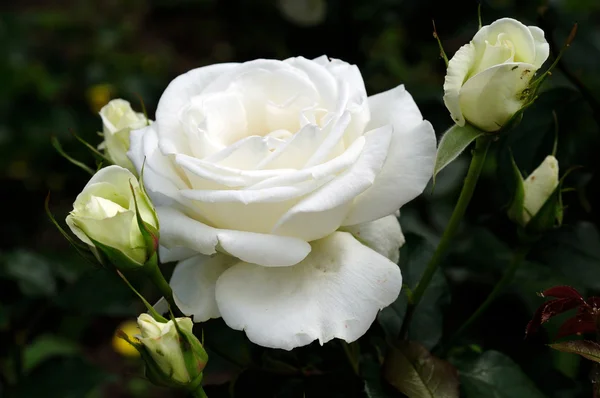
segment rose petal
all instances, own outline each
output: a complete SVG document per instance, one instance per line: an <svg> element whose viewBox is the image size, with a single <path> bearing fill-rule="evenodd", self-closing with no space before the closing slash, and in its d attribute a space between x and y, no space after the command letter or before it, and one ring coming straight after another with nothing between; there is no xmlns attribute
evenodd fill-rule
<svg viewBox="0 0 600 398"><path fill-rule="evenodd" d="M388 257L393 263L398 263L400 255L399 250L406 241L400 227L400 224L396 215L390 215L380 219L370 222L355 225L343 228L343 230L351 233L356 239L382 255Z"/></svg>
<svg viewBox="0 0 600 398"><path fill-rule="evenodd" d="M247 116L242 97L238 92L233 93L223 92L196 96L191 99L185 111L197 117L192 125L205 131L210 137L210 141L226 146L230 145L247 136ZM201 148L196 148L192 147L191 149L195 156L201 158L205 157L205 151Z"/></svg>
<svg viewBox="0 0 600 398"><path fill-rule="evenodd" d="M273 130L273 123L279 121L278 129L284 129L295 132L299 130L300 126L299 112L303 107L318 103L320 98L319 93L314 84L303 71L288 64L280 61L259 59L241 64L227 73L220 76L206 88L204 94L212 94L230 91L236 92L240 97L246 110L247 130L247 135L265 135ZM282 115L278 113L277 108L282 111L287 105L298 110L292 115L289 111Z"/></svg>
<svg viewBox="0 0 600 398"><path fill-rule="evenodd" d="M273 233L283 235L299 237L308 241L319 239L338 229L345 217L355 197L369 188L375 181L387 157L392 135L392 126L385 126L378 129L372 130L356 141L353 145L358 144L364 139L364 147L358 159L348 170L301 201L287 212L273 228Z"/></svg>
<svg viewBox="0 0 600 398"><path fill-rule="evenodd" d="M498 36L502 35L504 39L510 41L515 51L515 62L533 63L536 58L536 47L534 39L528 27L516 20L509 18L502 18L495 21L491 24L483 27L475 34L472 41L476 50L476 54L481 55L485 49L488 41L492 45L497 43Z"/></svg>
<svg viewBox="0 0 600 398"><path fill-rule="evenodd" d="M143 167L143 177L145 186L152 201L155 206L172 204L174 202L185 203L185 199L179 193L180 189L188 188L187 184L175 170L168 157L164 156L158 148L158 135L154 124L142 129L132 131L130 136L131 144L128 156L141 176Z"/></svg>
<svg viewBox="0 0 600 398"><path fill-rule="evenodd" d="M366 99L367 95L363 79L359 69L356 65L353 65L339 59L332 58L325 66L325 67L338 81L347 83L349 87L349 104L354 105L359 105Z"/></svg>
<svg viewBox="0 0 600 398"><path fill-rule="evenodd" d="M492 45L486 41L483 49L476 49L476 54L478 50L482 53L478 53L478 61L470 70L468 78L476 74L496 65L515 61L515 48L500 44ZM501 35L503 38L504 34Z"/></svg>
<svg viewBox="0 0 600 398"><path fill-rule="evenodd" d="M217 254L212 256L198 255L178 263L173 272L170 282L175 302L182 313L188 316L193 316L194 322L203 322L213 318L219 318L220 316L215 297L215 285L217 280L225 270L239 260L223 254Z"/></svg>
<svg viewBox="0 0 600 398"><path fill-rule="evenodd" d="M535 55L535 60L531 63L539 69L548 58L550 50L549 45L545 38L544 30L534 26L529 26L528 28L533 36L535 43L536 50Z"/></svg>
<svg viewBox="0 0 600 398"><path fill-rule="evenodd" d="M398 266L379 254L360 243L348 233L336 232L326 238L312 243L313 251L303 262L292 267L280 268L267 268L245 263L239 263L225 271L217 281L216 296L219 309L224 320L233 329L244 330L251 341L262 346L290 350L317 340L322 344L337 337L348 342L355 341L366 332L374 320L378 311L393 302L400 292L402 278Z"/></svg>
<svg viewBox="0 0 600 398"><path fill-rule="evenodd" d="M322 141L326 132L322 131L316 124L308 124L304 126L284 144L274 151L263 158L257 165L257 169L267 169L271 170L283 168L290 168L299 169L305 164L308 159L316 150L318 146Z"/></svg>
<svg viewBox="0 0 600 398"><path fill-rule="evenodd" d="M303 57L297 57L286 59L284 62L304 72L313 83L318 91L324 107L331 109L335 107L337 96L338 98L338 84L335 78L325 67L329 60L325 55L315 60L309 60Z"/></svg>
<svg viewBox="0 0 600 398"><path fill-rule="evenodd" d="M369 103L372 114L372 120L368 127L374 128L384 125L391 125L394 129L387 157L381 170L371 187L357 197L351 210L342 225L352 225L376 220L393 213L406 203L422 193L432 175L436 148L435 134L430 123L422 120L421 114L409 93L405 90L403 85L389 91L370 97Z"/></svg>
<svg viewBox="0 0 600 398"><path fill-rule="evenodd" d="M459 97L461 109L465 118L472 124L482 130L491 132L501 129L523 105L523 101L520 97L520 93L527 87L531 78L537 69L533 65L524 63L506 63L489 68L467 80L461 89Z"/></svg>
<svg viewBox="0 0 600 398"><path fill-rule="evenodd" d="M460 91L469 74L470 70L473 66L475 61L475 46L471 43L462 46L450 60L448 64L447 72L444 83L444 95L443 100L448 110L450 111L452 119L460 126L464 126L465 120L460 107L459 97Z"/></svg>
<svg viewBox="0 0 600 398"><path fill-rule="evenodd" d="M318 180L325 179L340 174L356 163L364 148L364 139L353 144L339 156L327 162L311 167L279 174L265 179L252 185L247 189L260 189L285 186L299 183L304 181L313 179Z"/></svg>
<svg viewBox="0 0 600 398"><path fill-rule="evenodd" d="M351 116L349 112L343 112L329 123L327 134L324 139L319 145L316 150L308 160L305 165L305 167L311 167L327 161L344 152L344 143L343 139L347 128L349 125L351 120Z"/></svg>
<svg viewBox="0 0 600 398"><path fill-rule="evenodd" d="M159 248L159 256L161 263L164 263L184 260L197 255L199 253L192 249L184 247L176 247L168 248L164 246L160 245Z"/></svg>
<svg viewBox="0 0 600 398"><path fill-rule="evenodd" d="M189 217L183 213L172 208L158 207L157 212L160 224L160 243L170 249L181 247L192 249L202 254L209 255L216 253L218 249L246 262L275 267L292 265L298 263L307 256L310 251L310 246L306 241L290 237L214 228Z"/></svg>
<svg viewBox="0 0 600 398"><path fill-rule="evenodd" d="M160 146L163 153L189 153L189 147L181 128L182 128L180 118L182 110L187 106L192 98L202 93L210 83L220 76L235 68L240 64L232 63L225 63L207 66L191 70L188 72L177 77L167 86L160 99L157 107L156 116L156 122L158 134L160 138Z"/></svg>

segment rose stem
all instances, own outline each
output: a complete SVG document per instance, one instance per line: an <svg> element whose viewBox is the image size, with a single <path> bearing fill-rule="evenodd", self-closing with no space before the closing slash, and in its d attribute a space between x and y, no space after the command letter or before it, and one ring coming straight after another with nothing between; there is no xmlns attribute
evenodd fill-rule
<svg viewBox="0 0 600 398"><path fill-rule="evenodd" d="M483 135L476 140L476 144L468 171L459 197L447 226L438 245L409 301L406 313L399 336L401 338L407 338L410 323L415 310L423 296L435 273L450 246L452 239L456 233L474 192L478 179L484 164L487 152L493 138L487 135Z"/></svg>
<svg viewBox="0 0 600 398"><path fill-rule="evenodd" d="M522 245L513 254L507 270L499 282L494 287L492 291L485 300L460 328L455 332L446 345L446 348L451 348L453 344L486 310L489 306L512 280L517 270L522 263L529 251L529 246Z"/></svg>
<svg viewBox="0 0 600 398"><path fill-rule="evenodd" d="M159 290L168 302L169 306L173 312L179 311L175 303L173 297L172 290L161 272L157 261L150 261L144 265L144 269L151 280Z"/></svg>

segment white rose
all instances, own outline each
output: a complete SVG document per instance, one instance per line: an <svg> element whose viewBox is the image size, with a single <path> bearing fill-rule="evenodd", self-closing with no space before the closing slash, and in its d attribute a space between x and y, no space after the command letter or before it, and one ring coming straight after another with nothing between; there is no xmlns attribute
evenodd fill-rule
<svg viewBox="0 0 600 398"><path fill-rule="evenodd" d="M66 223L78 238L95 250L94 241L110 248L116 249L127 256L134 264L143 265L147 259L147 249L144 239L137 222L135 202L136 199L142 220L153 227L158 229L158 222L149 199L140 187L136 177L128 170L119 166L113 165L102 169L93 176L75 200L73 209L66 218ZM134 187L135 194L135 201L130 185Z"/></svg>
<svg viewBox="0 0 600 398"><path fill-rule="evenodd" d="M240 64L221 64L195 69L173 80L160 99L154 125L133 132L130 156L138 170L146 158L144 180L161 222L162 260L180 260L170 281L179 308L197 322L221 316L230 327L245 331L251 341L264 346L289 349L318 340L322 343L337 337L351 342L366 332L379 310L397 299L402 280L398 266L380 253L396 253L401 243L401 233L394 215L398 208L421 193L432 175L436 142L432 125L423 119L410 94L401 86L368 98L358 67L323 56L317 59L257 60ZM335 232L341 227L375 221L388 216L394 221L381 223L381 228L362 228L360 242L349 232ZM396 236L372 249L360 243L375 241L369 234Z"/></svg>
<svg viewBox="0 0 600 398"><path fill-rule="evenodd" d="M141 128L147 125L146 117L141 113L137 113L133 111L129 102L122 99L113 99L100 110L100 115L103 123L104 147L107 157L115 164L135 172L135 169L127 156L130 144L130 130Z"/></svg>
<svg viewBox="0 0 600 398"><path fill-rule="evenodd" d="M513 19L503 18L481 28L476 34L471 42L461 47L449 62L444 88L444 102L456 124L463 126L466 121L484 131L492 132L500 129L509 121L514 114L522 108L527 97L526 90L532 77L549 56L549 46L544 37L544 33L540 28L532 26L528 27Z"/></svg>
<svg viewBox="0 0 600 398"><path fill-rule="evenodd" d="M547 156L543 162L524 180L523 185L524 194L523 201L523 211L522 220L524 225L528 223L538 212L558 186L559 182L559 167L557 159L553 156Z"/></svg>

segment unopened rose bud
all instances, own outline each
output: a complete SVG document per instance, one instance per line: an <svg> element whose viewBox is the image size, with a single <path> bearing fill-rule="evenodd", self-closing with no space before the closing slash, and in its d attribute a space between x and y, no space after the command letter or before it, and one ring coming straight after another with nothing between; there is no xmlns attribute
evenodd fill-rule
<svg viewBox="0 0 600 398"><path fill-rule="evenodd" d="M129 102L122 99L113 99L100 110L100 114L103 123L104 145L105 152L108 158L115 164L126 168L135 173L135 168L127 155L130 145L130 134L131 130L139 129L147 125L147 120L143 113L138 113L133 111Z"/></svg>
<svg viewBox="0 0 600 398"><path fill-rule="evenodd" d="M196 337L192 334L193 323L190 318L176 318L165 323L157 321L148 314L143 314L138 317L138 325L142 333L138 338L144 349L149 355L153 363L147 365L160 371L162 382L166 384L173 382L182 386L187 386L191 383L197 384L208 359L206 352Z"/></svg>
<svg viewBox="0 0 600 398"><path fill-rule="evenodd" d="M158 229L158 221L153 206L133 174L125 168L114 165L100 170L94 175L75 200L73 209L66 218L66 223L77 237L89 246L99 258L98 251L104 253L114 264L118 268L131 268L144 265L152 254L156 251L156 247L149 247L140 228L137 217L136 204L145 227L156 234Z"/></svg>
<svg viewBox="0 0 600 398"><path fill-rule="evenodd" d="M509 210L509 217L522 226L540 232L549 229L554 226L558 215L561 214L559 195L556 190L559 186L559 167L557 159L553 156L547 156L544 160L524 181L518 173L517 182L521 188L517 189L513 201ZM548 205L546 214L540 218L541 209ZM535 223L535 227L530 225Z"/></svg>
<svg viewBox="0 0 600 398"><path fill-rule="evenodd" d="M475 35L471 42L461 47L449 62L444 85L444 102L456 124L463 127L466 121L483 131L494 132L504 127L512 118L530 99L530 83L534 75L549 56L549 46L541 29L534 26L526 26L515 19L503 18L481 28Z"/></svg>
<svg viewBox="0 0 600 398"><path fill-rule="evenodd" d="M543 162L525 180L523 184L524 188L523 222L527 223L535 216L556 189L559 183L559 167L557 159L553 156L547 156Z"/></svg>

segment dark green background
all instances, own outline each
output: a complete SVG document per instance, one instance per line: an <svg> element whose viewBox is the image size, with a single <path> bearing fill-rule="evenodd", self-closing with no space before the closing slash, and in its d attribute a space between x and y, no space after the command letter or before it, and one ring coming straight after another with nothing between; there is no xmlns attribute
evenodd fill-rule
<svg viewBox="0 0 600 398"><path fill-rule="evenodd" d="M54 134L69 153L93 166L94 158L70 135L73 130L96 146L101 125L95 101L122 96L140 110L138 96L143 98L151 118L163 89L174 76L196 67L219 62L297 56L314 57L324 54L359 65L370 95L404 83L439 136L452 122L441 100L445 69L432 34L432 18L449 56L470 39L478 27L476 1L420 0L328 0L325 18L312 26L300 26L281 12L274 0L54 1L24 0L0 6L0 185L2 237L0 241L0 396L39 397L168 397L176 393L151 386L140 378L140 363L120 357L111 347L112 332L122 320L136 317L143 309L120 281L80 260L44 215L43 201L50 190L52 210L61 222L89 177L57 154L49 142ZM564 227L547 235L536 245L511 286L452 352L451 359L461 372L462 395L469 398L486 397L590 397L589 364L574 356L552 352L544 344L550 342L557 328L555 321L540 335L524 340L524 328L534 309L543 301L534 293L554 284L571 284L587 295L600 292L600 236L598 232L600 119L600 2L595 0L524 1L500 0L482 2L483 24L505 16L543 27L549 40L560 48L574 22L579 22L579 33L565 56L561 70L555 70L537 103L527 112L521 125L494 145L465 222L446 261L420 307L410 335L431 349L465 320L500 277L515 246L517 232L504 213L511 189L508 147L525 175L533 170L551 150L554 137L553 110L557 114L560 167L583 166L566 181L576 191L565 194L566 212ZM214 349L206 375L209 397L388 397L399 396L379 378L378 358L384 335L398 333L405 303L403 297L386 311L360 343L361 377L355 376L338 341L287 352L257 348L216 320L204 325L207 346ZM401 223L408 240L401 257L405 280L413 288L448 219L469 160L463 156L438 177L438 185L402 210ZM133 278L136 285L153 301L158 295L142 278ZM239 372L226 357L245 368L234 385L222 384Z"/></svg>

